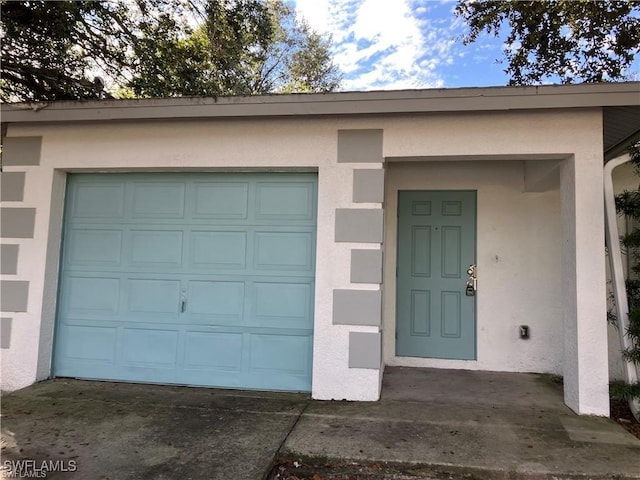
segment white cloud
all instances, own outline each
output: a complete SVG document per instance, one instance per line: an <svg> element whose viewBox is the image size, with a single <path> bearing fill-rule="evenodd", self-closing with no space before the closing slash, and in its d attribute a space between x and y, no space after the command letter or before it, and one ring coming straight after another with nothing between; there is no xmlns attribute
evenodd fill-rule
<svg viewBox="0 0 640 480"><path fill-rule="evenodd" d="M445 83L437 67L453 63L452 40L453 17L448 21L430 19L429 0L296 0L296 9L318 31L331 34L334 41L334 60L344 73L343 90L363 90L440 87Z"/></svg>
<svg viewBox="0 0 640 480"><path fill-rule="evenodd" d="M305 18L305 19L313 29L319 32L330 32L330 15L329 0L295 0L296 9L301 16Z"/></svg>

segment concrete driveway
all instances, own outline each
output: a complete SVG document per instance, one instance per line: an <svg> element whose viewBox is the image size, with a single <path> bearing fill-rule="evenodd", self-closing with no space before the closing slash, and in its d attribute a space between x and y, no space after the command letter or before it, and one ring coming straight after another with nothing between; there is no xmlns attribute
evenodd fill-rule
<svg viewBox="0 0 640 480"><path fill-rule="evenodd" d="M640 441L609 419L577 416L563 405L561 387L541 375L386 367L380 402L312 401L306 395L83 381L61 379L44 382L2 397L2 465L35 469L44 465L51 467L46 479L115 480L153 479L158 480L264 480L277 456L281 461L271 478L287 479L348 478L374 480L404 479L536 479L578 479L583 480L640 479Z"/></svg>
<svg viewBox="0 0 640 480"><path fill-rule="evenodd" d="M231 391L196 388L91 382L60 379L41 383L2 398L2 463L5 467L12 461L29 459L33 464L13 463L14 467L30 469L52 466L46 479L152 479L157 480L194 479L261 479L269 469L278 450L309 401L306 395Z"/></svg>

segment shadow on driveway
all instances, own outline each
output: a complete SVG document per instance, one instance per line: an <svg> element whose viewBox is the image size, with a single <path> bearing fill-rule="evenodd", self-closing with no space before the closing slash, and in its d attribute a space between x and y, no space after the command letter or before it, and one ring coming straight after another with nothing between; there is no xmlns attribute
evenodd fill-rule
<svg viewBox="0 0 640 480"><path fill-rule="evenodd" d="M308 396L295 394L236 391L57 379L40 383L2 398L2 465L35 469L50 466L46 479L152 479L157 480L168 479L261 479L269 469L280 447L309 401ZM30 464L12 462L26 459L34 462Z"/></svg>

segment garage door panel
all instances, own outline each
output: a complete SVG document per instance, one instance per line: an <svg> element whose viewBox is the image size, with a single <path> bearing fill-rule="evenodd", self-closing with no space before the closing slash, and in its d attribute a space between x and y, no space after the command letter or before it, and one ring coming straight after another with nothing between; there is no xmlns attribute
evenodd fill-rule
<svg viewBox="0 0 640 480"><path fill-rule="evenodd" d="M314 204L315 193L313 183L272 182L258 182L256 190L255 209L257 220L275 220L286 223L288 221L313 221L315 209Z"/></svg>
<svg viewBox="0 0 640 480"><path fill-rule="evenodd" d="M191 233L191 246L190 265L192 268L212 270L213 269L244 269L246 265L247 245L247 233L243 231L195 231Z"/></svg>
<svg viewBox="0 0 640 480"><path fill-rule="evenodd" d="M189 301L187 307L187 312L196 315L205 315L209 316L208 323L215 325L220 323L216 321L216 318L225 320L222 324L241 324L241 320L243 316L245 293L245 282L213 281L193 281L189 283Z"/></svg>
<svg viewBox="0 0 640 480"><path fill-rule="evenodd" d="M283 373L304 376L309 367L310 336L261 334L255 334L251 336L251 350L250 369L254 372L259 371L264 374L268 373L275 374Z"/></svg>
<svg viewBox="0 0 640 480"><path fill-rule="evenodd" d="M198 182L195 186L195 204L193 214L193 218L204 218L210 220L226 220L230 219L239 220L243 220L247 219L248 213L248 200L249 184L246 182Z"/></svg>
<svg viewBox="0 0 640 480"><path fill-rule="evenodd" d="M313 328L313 323L310 309L312 292L312 285L299 283L262 283L258 282L254 284L255 291L254 295L255 301L254 312L252 324L263 327L284 328Z"/></svg>
<svg viewBox="0 0 640 480"><path fill-rule="evenodd" d="M130 253L129 260L132 265L145 268L155 268L178 267L182 266L183 248L183 231L169 230L134 230L130 232Z"/></svg>
<svg viewBox="0 0 640 480"><path fill-rule="evenodd" d="M69 176L65 227L54 375L129 381L262 389L310 391L315 260L316 176L312 174L170 174L81 174Z"/></svg>
<svg viewBox="0 0 640 480"><path fill-rule="evenodd" d="M123 235L121 230L93 228L78 228L70 230L68 234L67 247L66 264L70 267L86 267L90 268L101 267L120 267L121 263L122 241Z"/></svg>
<svg viewBox="0 0 640 480"><path fill-rule="evenodd" d="M179 335L177 330L165 330L145 328L126 328L122 330L121 346L122 344L121 355L123 365L127 365L160 368L175 367L177 362L178 340Z"/></svg>
<svg viewBox="0 0 640 480"><path fill-rule="evenodd" d="M131 212L133 218L142 217L146 219L152 218L159 219L165 218L170 219L182 218L185 212L184 208L186 187L185 183L169 182L151 182L137 183L137 182L132 185L133 191L133 198Z"/></svg>
<svg viewBox="0 0 640 480"><path fill-rule="evenodd" d="M83 362L87 361L113 364L115 359L117 329L113 327L87 326L85 325L66 325L59 327L65 331L60 332L64 340L65 344L62 350L63 354L58 360L63 362L71 360L79 360Z"/></svg>
<svg viewBox="0 0 640 480"><path fill-rule="evenodd" d="M62 307L66 313L83 315L90 314L103 316L106 315L110 316L118 313L119 309L120 293L120 278L114 278L79 276L68 276L63 283L63 289L64 293Z"/></svg>
<svg viewBox="0 0 640 480"><path fill-rule="evenodd" d="M170 314L169 318L175 320L179 312L180 306L180 296L181 282L177 280L141 279L128 279L127 283L128 301L128 312L135 314L150 314L157 318L159 313Z"/></svg>
<svg viewBox="0 0 640 480"><path fill-rule="evenodd" d="M257 270L271 270L284 271L297 270L306 272L310 272L312 267L312 259L311 252L313 248L313 237L311 233L287 232L255 232L255 248L254 265Z"/></svg>
<svg viewBox="0 0 640 480"><path fill-rule="evenodd" d="M237 333L205 332L197 331L189 331L186 333L185 346L185 359L184 366L188 369L209 369L240 372L242 368L242 349L243 333Z"/></svg>
<svg viewBox="0 0 640 480"><path fill-rule="evenodd" d="M125 189L124 182L87 182L78 185L73 193L74 195L72 206L69 210L71 218L76 219L84 219L94 221L98 221L106 219L114 219L118 220L124 218L124 197Z"/></svg>

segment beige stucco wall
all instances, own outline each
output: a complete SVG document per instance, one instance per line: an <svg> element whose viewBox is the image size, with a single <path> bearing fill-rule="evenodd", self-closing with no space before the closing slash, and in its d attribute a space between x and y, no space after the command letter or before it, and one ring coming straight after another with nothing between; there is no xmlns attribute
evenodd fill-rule
<svg viewBox="0 0 640 480"><path fill-rule="evenodd" d="M384 342L385 362L389 365L396 365L505 371L562 373L562 343L560 209L559 189L538 193L524 193L524 161L455 161L445 162L412 162L390 163L387 168L386 209L384 320ZM451 360L395 357L395 318L397 211L398 190L477 190L477 253L478 277L477 310L477 360ZM519 339L519 325L529 325L531 334L528 340Z"/></svg>
<svg viewBox="0 0 640 480"><path fill-rule="evenodd" d="M549 112L526 112L509 111L501 114L479 113L474 115L448 114L396 119L385 130L384 152L387 158L425 157L432 160L502 160L559 159L561 239L562 357L565 403L581 414L608 415L608 373L607 328L604 320L606 313L606 293L604 249L603 164L602 113L600 109L586 109Z"/></svg>
<svg viewBox="0 0 640 480"><path fill-rule="evenodd" d="M348 332L377 332L379 327L332 325L333 289L377 289L377 285L351 284L349 275L350 255L352 248L375 248L373 244L335 243L335 208L380 208L381 204L354 204L352 196L353 168L377 168L366 164L339 164L336 159L338 129L383 129L383 154L388 165L388 189L397 173L394 163L404 157L424 157L430 161L474 162L447 164L430 178L397 180L415 183L416 188L428 188L439 178L439 187L479 189L479 315L480 337L478 368L550 371L562 370L568 380L567 403L581 413L604 414L608 409L606 397L606 328L602 322L605 307L603 241L603 224L601 206L602 116L600 108L574 110L518 111L366 117L284 118L10 126L8 136L43 136L41 165L19 168L27 173L24 206L37 208L34 239L21 239L17 280L31 281L28 312L15 315L12 347L2 352L3 389L18 389L50 374L64 180L65 172L98 171L317 170L319 185L313 381L313 396L319 398L374 400L379 396L380 372L374 369L348 368ZM522 194L523 161L539 158L561 160L563 198L555 191ZM392 329L394 284L387 279L385 286L385 339ZM517 340L517 324L529 323L533 338L527 342ZM569 226L562 231L564 248L560 254L557 237L561 223ZM385 251L386 263L395 257L390 249ZM527 287L535 289L536 295L523 295ZM506 297L510 308L499 309ZM535 262L524 252L536 252ZM394 210L388 195L387 212ZM506 352L499 355L488 355L490 350ZM492 317L498 315L499 321L491 327ZM509 354L521 349L507 364ZM532 221L541 228L530 229Z"/></svg>
<svg viewBox="0 0 640 480"><path fill-rule="evenodd" d="M3 390L14 390L50 376L64 190L65 175L69 172L186 171L318 171L318 221L314 351L313 392L316 398L345 398L376 401L379 393L380 374L378 370L348 369L348 343L349 331L378 332L377 327L332 325L332 289L349 287L350 248L372 248L366 244L341 244L334 241L335 209L339 208L380 206L380 204L354 204L352 199L353 165L336 163L337 132L342 122L309 120L249 121L215 121L10 127L9 136L43 136L41 163L38 167L19 167L27 171L24 206L37 208L34 239L15 240L20 246L18 279L30 280L30 292L27 312L14 314L11 349L2 351L2 372ZM358 166L367 169L367 163Z"/></svg>

